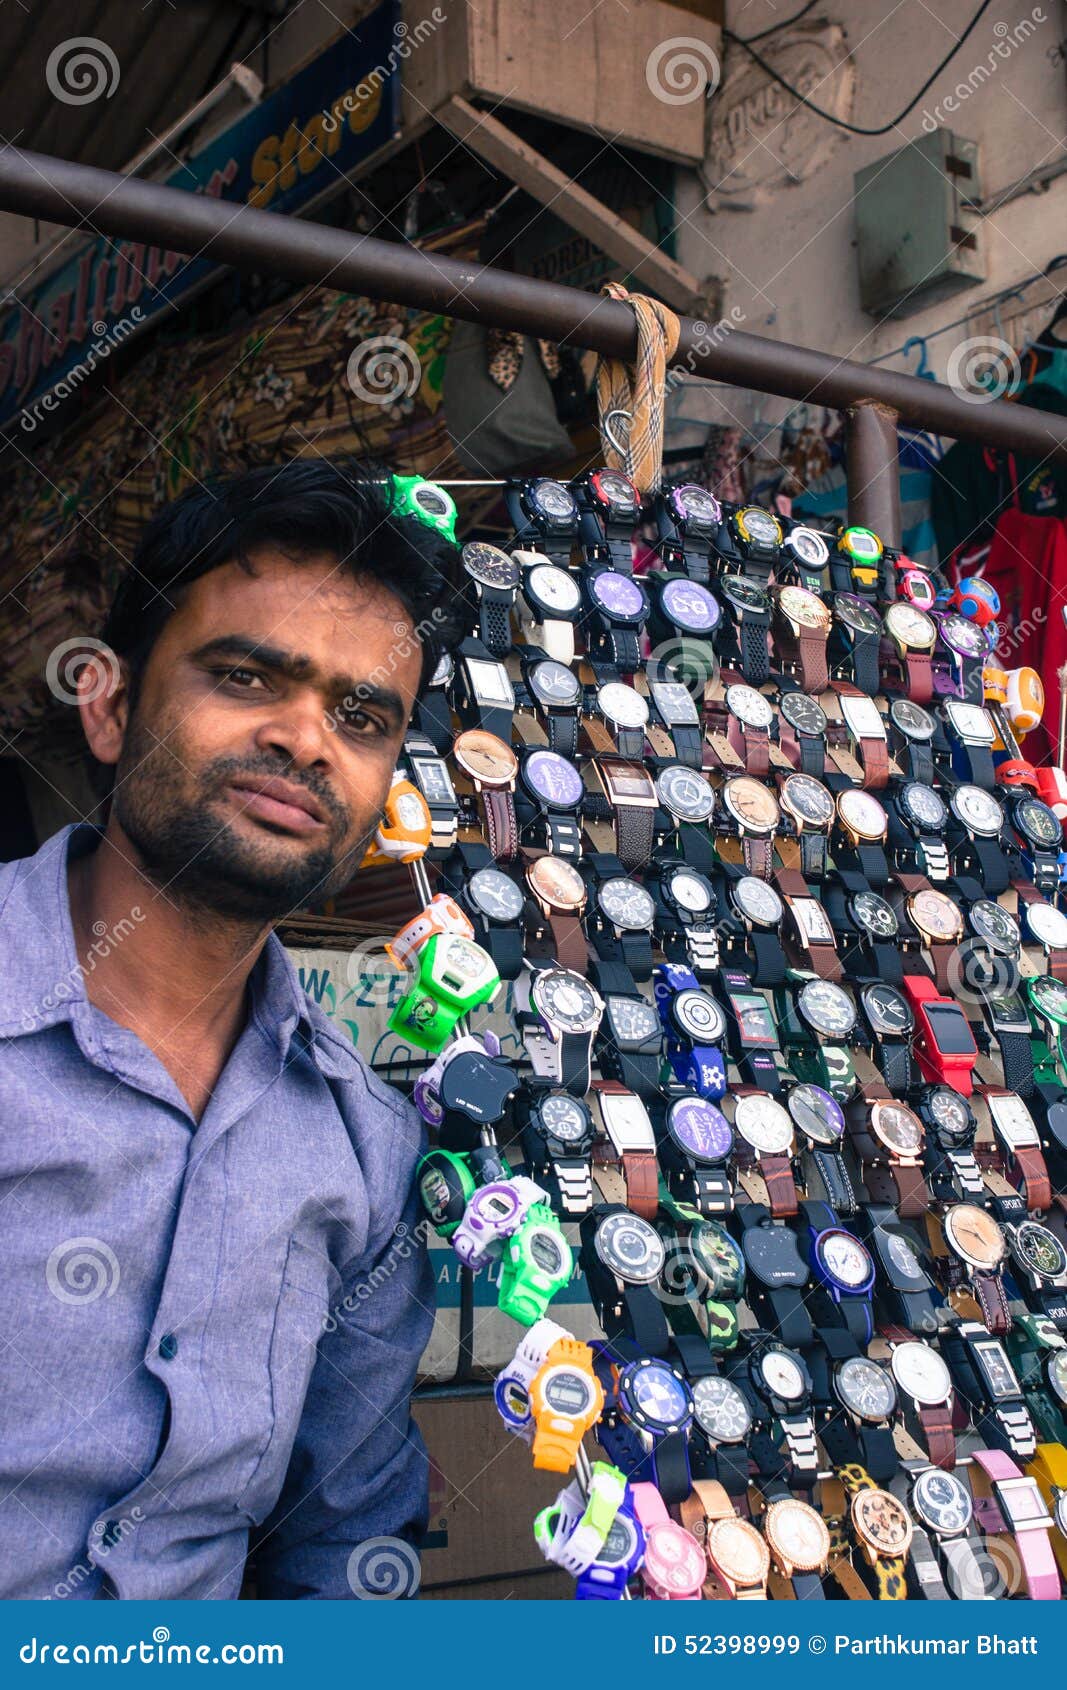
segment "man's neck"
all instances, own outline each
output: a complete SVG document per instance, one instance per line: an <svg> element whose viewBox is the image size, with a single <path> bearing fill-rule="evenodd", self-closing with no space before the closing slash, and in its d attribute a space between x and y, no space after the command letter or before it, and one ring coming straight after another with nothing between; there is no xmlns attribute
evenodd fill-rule
<svg viewBox="0 0 1067 1690"><path fill-rule="evenodd" d="M207 910L189 907L150 880L138 861L136 850L111 818L98 847L68 864L68 887L73 931L87 998L117 1022L143 1034L147 1028L186 1046L202 1038L215 1047L231 1048L244 1023L247 981L270 932L270 926L238 922Z"/></svg>

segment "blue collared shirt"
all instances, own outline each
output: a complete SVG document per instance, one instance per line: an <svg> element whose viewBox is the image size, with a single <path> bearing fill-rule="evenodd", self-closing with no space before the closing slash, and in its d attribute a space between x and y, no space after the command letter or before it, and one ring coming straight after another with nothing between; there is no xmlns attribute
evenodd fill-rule
<svg viewBox="0 0 1067 1690"><path fill-rule="evenodd" d="M141 1039L89 1002L73 936L67 882L67 856L94 848L100 830L78 823L55 834L33 855L0 868L0 1598L235 1598L252 1538L261 1596L346 1598L360 1579L358 1546L385 1535L415 1542L426 1524L427 1462L408 1399L432 1323L433 1287L412 1182L425 1134L416 1110L378 1079L304 992L281 942L272 934L251 975L248 1019L198 1124L168 1071ZM122 926L96 945L122 944ZM136 908L124 933L149 912Z"/></svg>

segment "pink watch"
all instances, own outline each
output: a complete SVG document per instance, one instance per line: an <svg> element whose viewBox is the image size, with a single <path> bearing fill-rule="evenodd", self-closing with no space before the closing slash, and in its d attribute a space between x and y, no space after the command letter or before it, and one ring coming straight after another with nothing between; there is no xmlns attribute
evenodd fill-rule
<svg viewBox="0 0 1067 1690"><path fill-rule="evenodd" d="M703 1548L690 1533L670 1518L660 1492L650 1482L632 1484L631 1490L635 1511L646 1537L645 1554L641 1574L647 1598L658 1600L684 1600L701 1599L703 1584L707 1574L707 1562Z"/></svg>
<svg viewBox="0 0 1067 1690"><path fill-rule="evenodd" d="M1023 1473L1010 1457L998 1450L977 1450L972 1457L989 1481L989 1496L981 1497L981 1483L975 1474L971 1482L976 1494L976 1514L986 1534L1002 1530L1014 1536L1030 1600L1059 1600L1061 1596L1060 1578L1049 1534L1053 1521L1036 1481ZM999 1511L999 1520L992 1518L994 1511Z"/></svg>

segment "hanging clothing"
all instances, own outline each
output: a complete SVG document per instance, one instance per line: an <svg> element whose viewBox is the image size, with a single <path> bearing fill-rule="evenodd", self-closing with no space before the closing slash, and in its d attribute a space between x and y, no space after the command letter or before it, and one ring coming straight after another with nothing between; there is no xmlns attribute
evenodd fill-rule
<svg viewBox="0 0 1067 1690"><path fill-rule="evenodd" d="M931 499L933 521L941 563L946 563L960 549L971 549L987 542L1001 512L1013 507L1031 516L1067 517L1067 464L1017 454L971 442L956 442L934 469ZM1067 415L1067 394L1042 379L1019 394L1020 403L1060 415Z"/></svg>
<svg viewBox="0 0 1067 1690"><path fill-rule="evenodd" d="M1024 741L1024 753L1031 762L1055 761L1059 713L1058 669L1067 661L1067 632L1061 611L1067 599L1067 523L1058 518L1031 515L1014 508L1002 512L996 523L982 577L1000 594L1002 613L999 620L1007 632L1000 642L1005 668L1032 667L1041 675L1046 697L1044 720Z"/></svg>

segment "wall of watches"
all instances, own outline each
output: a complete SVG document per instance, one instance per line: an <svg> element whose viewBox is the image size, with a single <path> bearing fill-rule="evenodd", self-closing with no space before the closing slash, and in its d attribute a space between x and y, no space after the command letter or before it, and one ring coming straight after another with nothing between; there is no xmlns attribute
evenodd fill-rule
<svg viewBox="0 0 1067 1690"><path fill-rule="evenodd" d="M375 855L411 862L424 907L392 943L407 988L390 1025L428 1056L413 1091L435 1141L419 1172L425 1215L469 1270L494 1275L500 1309L515 1320L515 1353L494 1382L501 1424L562 1487L530 1528L545 1558L573 1574L577 1598L1060 1599L1067 1562L1067 966L1061 771L1031 767L1022 742L1042 716L1041 684L997 655L996 599L977 581L951 591L861 527L820 533L754 506L725 507L698 485L656 494L657 565L635 575L632 542L643 504L625 475L597 469L568 485L543 478L507 484L511 546L464 545L470 634L419 706ZM472 1036L466 1018L510 983L525 1060L505 1061L494 1035ZM580 1273L604 1338L581 1341L553 1318L553 1299Z"/></svg>

